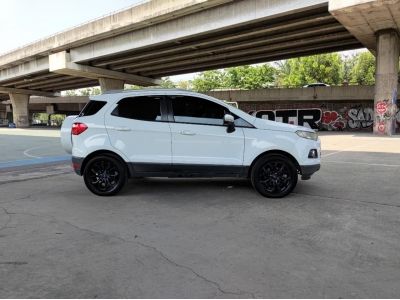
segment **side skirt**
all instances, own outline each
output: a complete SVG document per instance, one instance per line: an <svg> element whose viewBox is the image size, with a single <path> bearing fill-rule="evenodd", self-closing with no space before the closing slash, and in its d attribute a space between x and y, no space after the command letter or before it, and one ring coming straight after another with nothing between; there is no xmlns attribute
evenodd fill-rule
<svg viewBox="0 0 400 300"><path fill-rule="evenodd" d="M171 178L182 177L188 178L193 177L232 177L247 178L248 176L249 166L238 166L216 165L209 165L175 164L165 164L143 163L129 163L129 172L132 177L173 177Z"/></svg>

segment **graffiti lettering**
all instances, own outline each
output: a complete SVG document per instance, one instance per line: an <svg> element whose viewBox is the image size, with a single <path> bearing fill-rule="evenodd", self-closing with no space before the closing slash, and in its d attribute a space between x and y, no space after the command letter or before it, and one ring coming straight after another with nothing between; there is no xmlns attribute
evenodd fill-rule
<svg viewBox="0 0 400 300"><path fill-rule="evenodd" d="M297 110L279 110L275 111L275 121L280 122L292 124L298 124L297 121Z"/></svg>
<svg viewBox="0 0 400 300"><path fill-rule="evenodd" d="M253 112L253 116L254 115L259 118L286 123L297 125L304 126L314 129L318 129L319 127L318 125L321 119L321 109L292 109L290 110L278 110L274 111L270 110L264 110Z"/></svg>
<svg viewBox="0 0 400 300"><path fill-rule="evenodd" d="M268 120L281 122L308 127L313 129L333 131L348 130L371 130L375 123L377 129L384 132L386 129L386 122L390 120L394 120L394 125L400 130L400 108L395 104L387 100L382 100L375 106L367 106L359 105L348 108L344 107L338 110L327 110L323 108L295 109L265 110L253 111L249 112L254 116ZM375 115L374 108L377 112Z"/></svg>
<svg viewBox="0 0 400 300"><path fill-rule="evenodd" d="M275 121L275 115L274 111L265 110L261 110L261 111L252 112L254 113L252 114L258 118L266 119L268 120Z"/></svg>
<svg viewBox="0 0 400 300"><path fill-rule="evenodd" d="M350 129L368 128L372 126L373 124L374 116L374 112L372 108L365 107L365 108L359 107L361 108L353 108L351 109L347 112L348 120L347 124Z"/></svg>
<svg viewBox="0 0 400 300"><path fill-rule="evenodd" d="M318 122L320 122L321 118L321 110L319 109L311 109L307 110L298 110L298 124L304 124L301 126L306 126L311 128L314 129L318 129Z"/></svg>

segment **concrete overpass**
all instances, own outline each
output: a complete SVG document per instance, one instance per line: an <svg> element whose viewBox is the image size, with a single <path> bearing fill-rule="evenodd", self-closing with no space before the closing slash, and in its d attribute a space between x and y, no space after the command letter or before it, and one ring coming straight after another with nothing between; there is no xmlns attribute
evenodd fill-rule
<svg viewBox="0 0 400 300"><path fill-rule="evenodd" d="M28 126L28 104L30 95L55 96L63 90L100 85L103 90L123 88L125 82L144 86L157 85L160 77L231 66L270 61L312 54L359 48L365 46L375 52L378 58L376 102L384 101L382 107L392 105L392 99L397 80L397 63L399 54L400 0L383 1L353 0L348 1L332 0L281 0L153 0L77 27L18 49L0 56L0 92L4 95L1 99L12 99L14 119L18 127ZM392 119L382 116L375 132L392 133Z"/></svg>

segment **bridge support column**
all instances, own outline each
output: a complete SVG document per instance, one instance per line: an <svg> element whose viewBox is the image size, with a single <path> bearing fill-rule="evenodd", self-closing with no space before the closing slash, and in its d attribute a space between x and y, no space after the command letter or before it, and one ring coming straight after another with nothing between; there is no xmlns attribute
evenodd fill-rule
<svg viewBox="0 0 400 300"><path fill-rule="evenodd" d="M124 89L124 85L125 83L123 80L107 78L99 78L99 82L101 89L102 92L105 92L111 90L119 90Z"/></svg>
<svg viewBox="0 0 400 300"><path fill-rule="evenodd" d="M397 110L397 92L398 80L400 39L398 33L392 29L379 31L377 33L376 69L375 82L376 80L375 86L374 107L375 119L373 131L376 134L392 136L395 132L395 118Z"/></svg>
<svg viewBox="0 0 400 300"><path fill-rule="evenodd" d="M29 119L29 110L28 108L30 95L25 94L21 94L11 93L9 95L11 100L13 113L13 121L16 125L16 127L21 128L28 127L30 126Z"/></svg>

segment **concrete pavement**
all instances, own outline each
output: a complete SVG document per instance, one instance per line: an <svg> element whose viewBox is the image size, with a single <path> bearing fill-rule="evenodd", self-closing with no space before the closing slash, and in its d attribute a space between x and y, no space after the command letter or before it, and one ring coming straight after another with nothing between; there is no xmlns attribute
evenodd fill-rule
<svg viewBox="0 0 400 300"><path fill-rule="evenodd" d="M59 129L40 129L36 128L28 129L18 129L0 128L0 163L13 162L17 160L27 160L55 156L62 156L66 154L62 148L60 142L60 133Z"/></svg>
<svg viewBox="0 0 400 300"><path fill-rule="evenodd" d="M255 193L247 181L227 179L144 179L131 181L122 194L111 198L103 198L92 195L84 186L82 179L66 168L63 174L28 180L0 183L0 298L30 297L111 298L117 297L170 298L250 298L254 297L383 298L399 297L400 289L400 189L398 184L400 176L400 138L378 138L368 134L352 135L327 134L321 137L325 156L322 168L310 181L300 181L293 194L283 199L265 199Z"/></svg>

